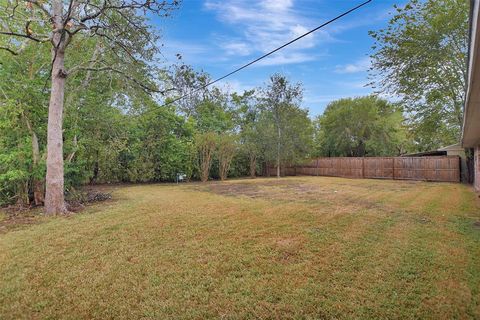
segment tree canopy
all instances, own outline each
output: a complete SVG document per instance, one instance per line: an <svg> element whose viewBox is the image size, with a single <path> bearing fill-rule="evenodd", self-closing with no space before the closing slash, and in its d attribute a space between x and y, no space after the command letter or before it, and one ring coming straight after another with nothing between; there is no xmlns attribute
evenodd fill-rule
<svg viewBox="0 0 480 320"><path fill-rule="evenodd" d="M429 150L458 142L460 135L463 118L463 105L466 87L466 59L468 47L468 23L469 1L463 0L412 0L403 6L394 6L395 12L386 28L370 32L375 41L373 48L371 78L377 89L398 99L407 114L416 149L420 151Z"/></svg>
<svg viewBox="0 0 480 320"><path fill-rule="evenodd" d="M341 99L330 103L323 114L316 119L316 136L317 154L325 156L349 156L353 157L372 156L392 156L402 154L405 150L407 139L403 115L399 107L375 96L364 97Z"/></svg>

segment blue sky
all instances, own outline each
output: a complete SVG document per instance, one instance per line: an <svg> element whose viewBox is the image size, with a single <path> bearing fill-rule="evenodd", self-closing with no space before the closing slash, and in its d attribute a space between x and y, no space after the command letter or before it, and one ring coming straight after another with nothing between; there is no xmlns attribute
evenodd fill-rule
<svg viewBox="0 0 480 320"><path fill-rule="evenodd" d="M172 18L155 21L162 33L163 48L162 52L166 64L176 62L175 54L180 52L185 63L192 65L195 69L207 71L213 78L217 78L294 38L358 4L363 1L345 0L184 0L179 10L175 12ZM257 87L265 83L270 75L276 72L286 74L292 82L301 82L305 89L303 103L303 107L308 108L312 117L321 114L328 103L336 99L369 94L373 91L364 85L368 83L367 70L373 41L368 34L368 30L376 30L385 26L391 16L394 4L400 1L375 0L362 8L271 56L223 81L221 85L232 91L244 92L243 90Z"/></svg>

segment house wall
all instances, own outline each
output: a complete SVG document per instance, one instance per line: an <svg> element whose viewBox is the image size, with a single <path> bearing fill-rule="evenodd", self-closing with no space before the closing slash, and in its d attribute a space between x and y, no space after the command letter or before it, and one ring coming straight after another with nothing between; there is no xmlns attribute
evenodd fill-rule
<svg viewBox="0 0 480 320"><path fill-rule="evenodd" d="M480 192L480 145L477 145L474 150L474 183L475 191Z"/></svg>

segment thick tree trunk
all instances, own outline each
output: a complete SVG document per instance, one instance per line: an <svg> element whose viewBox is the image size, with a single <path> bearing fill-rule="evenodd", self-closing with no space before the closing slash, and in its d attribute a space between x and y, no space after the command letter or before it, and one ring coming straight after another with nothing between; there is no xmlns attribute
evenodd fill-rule
<svg viewBox="0 0 480 320"><path fill-rule="evenodd" d="M47 162L46 185L45 210L47 214L62 214L67 211L64 200L64 172L63 149L63 135L62 131L64 94L66 77L64 67L64 51L59 49L52 67L52 88L49 106L48 126L47 135Z"/></svg>
<svg viewBox="0 0 480 320"><path fill-rule="evenodd" d="M49 107L47 138L47 164L46 183L45 212L50 215L57 214L62 214L67 212L64 199L64 171L63 148L63 139L62 135L64 96L66 77L66 72L64 66L64 60L66 41L64 33L62 36L63 23L62 19L63 9L63 2L60 0L54 0L52 4L53 13L54 13L53 21L56 30L53 37L51 87L51 93Z"/></svg>

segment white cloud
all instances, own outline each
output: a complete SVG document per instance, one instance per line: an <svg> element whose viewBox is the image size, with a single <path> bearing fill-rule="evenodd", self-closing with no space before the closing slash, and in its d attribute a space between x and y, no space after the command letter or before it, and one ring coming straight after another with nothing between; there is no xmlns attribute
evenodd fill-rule
<svg viewBox="0 0 480 320"><path fill-rule="evenodd" d="M235 41L231 41L229 42L222 43L219 45L223 48L227 55L244 56L246 56L250 54L252 50L250 46L247 43L243 42Z"/></svg>
<svg viewBox="0 0 480 320"><path fill-rule="evenodd" d="M363 72L367 71L370 67L371 63L371 61L369 57L365 57L352 64L340 65L336 66L336 68L335 72L345 74L349 74L354 73Z"/></svg>
<svg viewBox="0 0 480 320"><path fill-rule="evenodd" d="M306 95L303 100L307 104L322 103L326 103L343 98L347 97L349 96L342 95L338 94L340 95Z"/></svg>
<svg viewBox="0 0 480 320"><path fill-rule="evenodd" d="M278 11L283 11L287 10L291 8L293 4L293 0L263 0L265 1L261 1L261 5L265 8L269 10Z"/></svg>
<svg viewBox="0 0 480 320"><path fill-rule="evenodd" d="M220 47L229 55L235 55L263 54L305 33L316 25L319 21L312 21L303 14L295 10L293 0L264 0L260 1L242 0L208 0L205 4L205 9L215 12L220 20L235 27L241 35L241 41L221 43ZM313 60L313 57L307 57L306 49L312 48L320 42L330 41L334 40L326 30L320 30L313 34L309 35L282 50L282 54L271 58L262 65L270 65L284 63L298 63Z"/></svg>
<svg viewBox="0 0 480 320"><path fill-rule="evenodd" d="M280 65L293 64L305 62L315 60L317 57L311 54L306 54L298 52L283 53L279 52L272 55L258 62L256 66L265 66Z"/></svg>
<svg viewBox="0 0 480 320"><path fill-rule="evenodd" d="M209 59L207 56L207 54L212 51L210 47L204 44L198 44L185 42L172 39L167 39L169 40L165 41L166 45L161 48L161 53L166 60L172 62L177 60L177 54L181 55L183 60L187 63L191 63L204 61Z"/></svg>
<svg viewBox="0 0 480 320"><path fill-rule="evenodd" d="M235 92L239 94L241 94L245 91L251 90L256 88L260 83L254 84L246 84L237 80L229 80L227 81L223 80L225 81L221 81L218 83L218 87L220 87L231 93Z"/></svg>

